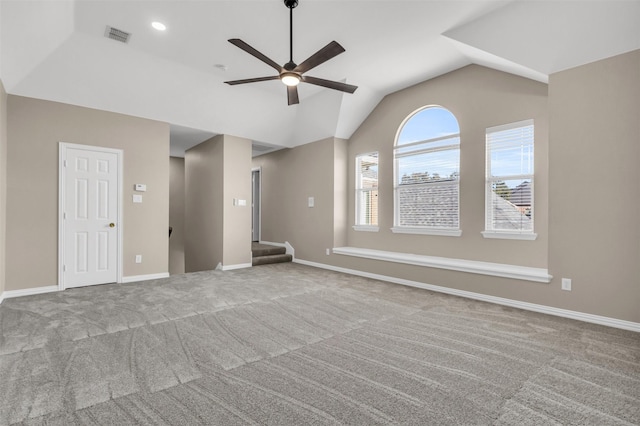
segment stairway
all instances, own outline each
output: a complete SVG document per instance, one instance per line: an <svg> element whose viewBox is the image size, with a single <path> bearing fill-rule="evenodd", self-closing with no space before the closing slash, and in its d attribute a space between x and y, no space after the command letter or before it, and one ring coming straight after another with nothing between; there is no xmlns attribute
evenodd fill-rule
<svg viewBox="0 0 640 426"><path fill-rule="evenodd" d="M286 253L285 247L261 244L256 242L252 242L252 265L255 266L269 264L288 262L292 262L292 256Z"/></svg>

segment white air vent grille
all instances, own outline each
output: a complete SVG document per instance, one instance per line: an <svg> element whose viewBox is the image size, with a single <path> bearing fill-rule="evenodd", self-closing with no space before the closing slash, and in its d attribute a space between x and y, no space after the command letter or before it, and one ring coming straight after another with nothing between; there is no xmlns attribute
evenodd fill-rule
<svg viewBox="0 0 640 426"><path fill-rule="evenodd" d="M129 39L130 41L131 34L126 32L110 26L106 26L105 35L105 37L124 43L128 43Z"/></svg>

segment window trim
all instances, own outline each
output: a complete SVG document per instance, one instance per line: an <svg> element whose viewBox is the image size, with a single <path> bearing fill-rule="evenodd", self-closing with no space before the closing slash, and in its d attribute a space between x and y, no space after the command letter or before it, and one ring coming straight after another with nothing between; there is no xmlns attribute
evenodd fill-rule
<svg viewBox="0 0 640 426"><path fill-rule="evenodd" d="M362 153L355 155L355 168L356 172L355 181L355 215L353 229L356 231L378 232L379 228L379 224L374 225L372 224L363 224L359 223L360 214L361 212L360 199L359 195L365 191L362 187L361 183L360 164L360 159L367 156L375 156L378 160L378 171L379 169L379 160L380 156L378 151L372 151L370 152ZM379 211L377 211L375 215L379 215ZM379 191L378 186L375 190ZM371 192L370 188L367 192ZM377 179L377 180L379 184L379 179Z"/></svg>
<svg viewBox="0 0 640 426"><path fill-rule="evenodd" d="M535 126L534 119L527 119L519 121L486 128L485 135L485 228L481 233L483 238L492 239L525 240L533 241L537 239L537 234L535 231L535 139ZM491 229L490 226L492 215L490 211L492 206L491 197L492 191L491 186L494 182L512 180L517 180L520 179L528 179L531 184L531 210L532 230L509 230ZM521 128L532 126L534 135L533 142L533 172L530 174L526 174L495 176L491 176L491 153L489 149L488 138L489 134Z"/></svg>
<svg viewBox="0 0 640 426"><path fill-rule="evenodd" d="M396 132L393 148L393 187L394 215L393 222L394 226L390 228L393 233L445 236L451 236L458 237L462 235L460 210L460 187L461 177L459 172L457 181L458 191L458 208L457 212L458 220L458 228L443 228L423 226L403 226L398 224L400 203L399 202L399 187L398 164L396 151L405 148L454 138L458 138L458 144L450 144L444 147L426 148L410 154L401 153L400 158L411 156L426 152L433 152L451 149L457 145L458 153L458 160L460 165L461 140L460 135L460 128L458 118L449 109L437 104L430 104L419 108L407 115L401 123ZM458 126L458 133L434 138L411 142L404 144L398 144L399 137L404 127L414 116L420 112L432 108L437 108L445 110L451 114L455 119Z"/></svg>

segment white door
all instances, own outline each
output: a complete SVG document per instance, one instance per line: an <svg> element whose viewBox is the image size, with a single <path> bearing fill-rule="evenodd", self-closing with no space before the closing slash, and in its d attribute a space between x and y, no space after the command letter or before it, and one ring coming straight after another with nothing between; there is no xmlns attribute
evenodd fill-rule
<svg viewBox="0 0 640 426"><path fill-rule="evenodd" d="M118 274L118 251L119 225L118 220L119 154L110 150L72 148L66 145L61 147L62 170L61 177L64 197L61 201L63 206L62 215L63 224L62 261L62 287L66 288L116 282Z"/></svg>

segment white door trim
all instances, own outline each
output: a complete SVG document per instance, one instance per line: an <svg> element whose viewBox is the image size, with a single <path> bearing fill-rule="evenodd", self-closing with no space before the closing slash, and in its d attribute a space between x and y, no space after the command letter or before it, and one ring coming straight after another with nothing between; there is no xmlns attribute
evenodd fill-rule
<svg viewBox="0 0 640 426"><path fill-rule="evenodd" d="M118 166L117 205L117 257L117 282L121 284L123 273L122 268L123 236L123 150L118 149L59 142L59 159L58 212L58 290L64 290L65 288L63 268L65 263L64 254L65 241L64 240L65 231L64 224L64 202L66 198L65 181L64 162L66 158L66 152L69 148L108 153L116 154Z"/></svg>
<svg viewBox="0 0 640 426"><path fill-rule="evenodd" d="M262 227L262 208L261 208L263 200L262 199L262 167L261 166L257 167L252 167L252 177L254 172L258 172L259 182L258 186L259 192L259 198L258 196L259 201L258 206L258 242L261 241ZM252 222L253 220L253 205L254 201L252 196ZM254 187L253 182L252 183L252 195ZM253 239L253 232L252 234L252 241Z"/></svg>

